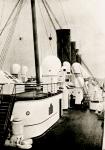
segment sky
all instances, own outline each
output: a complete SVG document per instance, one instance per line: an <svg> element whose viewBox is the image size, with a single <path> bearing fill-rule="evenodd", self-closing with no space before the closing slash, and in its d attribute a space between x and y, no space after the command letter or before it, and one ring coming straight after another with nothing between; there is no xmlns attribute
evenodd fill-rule
<svg viewBox="0 0 105 150"><path fill-rule="evenodd" d="M64 28L71 28L71 40L76 42L76 48L79 49L83 59L95 77L101 78L105 78L105 0L46 0L49 4L60 24ZM29 70L29 76L34 74L35 70L34 69L34 53L33 49L32 28L31 17L30 0L25 0L25 2L20 13L12 39L11 43L8 47L8 52L2 69L9 71L10 67L13 63L19 63L20 65L24 65L28 66ZM50 21L42 4L41 0L36 0L37 25L38 35L39 52L40 58L40 65L44 58L48 55L56 55L57 50L56 45L56 35L52 25ZM17 1L15 0L0 0L0 31L3 27L14 6ZM2 50L7 34L12 23L13 19L8 25L2 36L0 38L0 50ZM52 39L50 42L48 39L48 35L49 37L51 33ZM19 40L19 37L22 37L22 40ZM58 28L57 24L56 26L57 30Z"/></svg>

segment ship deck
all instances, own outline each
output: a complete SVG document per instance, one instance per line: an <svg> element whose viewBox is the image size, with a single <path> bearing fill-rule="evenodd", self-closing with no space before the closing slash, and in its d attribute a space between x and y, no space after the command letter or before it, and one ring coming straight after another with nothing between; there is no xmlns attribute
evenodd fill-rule
<svg viewBox="0 0 105 150"><path fill-rule="evenodd" d="M49 97L62 93L63 92L59 91L56 93L43 93L43 92L39 90L40 91L33 90L35 91L31 91L22 93L16 94L16 100L26 100L24 101L29 100L39 100Z"/></svg>
<svg viewBox="0 0 105 150"><path fill-rule="evenodd" d="M101 150L102 148L103 129L102 124L102 120L99 120L94 112L88 110L84 111L78 110L70 109L65 111L63 116L48 132L41 137L39 138L35 138L34 141L32 150L33 149L39 150L46 149L59 149L63 147L66 149L75 150ZM5 147L5 150L14 150L14 148L11 148Z"/></svg>

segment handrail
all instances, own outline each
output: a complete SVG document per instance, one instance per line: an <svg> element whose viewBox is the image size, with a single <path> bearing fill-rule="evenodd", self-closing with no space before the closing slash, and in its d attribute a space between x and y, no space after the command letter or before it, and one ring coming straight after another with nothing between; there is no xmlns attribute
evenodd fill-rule
<svg viewBox="0 0 105 150"><path fill-rule="evenodd" d="M16 96L14 94L15 89L16 91L15 84L13 90L13 91L10 98L11 98L10 102L8 107L7 114L4 126L4 132L8 124L8 120L10 116L11 111L10 110L12 106L13 108L13 103L14 99Z"/></svg>
<svg viewBox="0 0 105 150"><path fill-rule="evenodd" d="M55 83L47 83L45 84L41 83L38 85L36 84L38 83L16 83L13 85L36 85L36 86L47 85L56 84L56 85L61 83L62 82L59 82Z"/></svg>
<svg viewBox="0 0 105 150"><path fill-rule="evenodd" d="M3 100L3 86L7 84L8 83L0 83L0 93L1 99L0 104Z"/></svg>

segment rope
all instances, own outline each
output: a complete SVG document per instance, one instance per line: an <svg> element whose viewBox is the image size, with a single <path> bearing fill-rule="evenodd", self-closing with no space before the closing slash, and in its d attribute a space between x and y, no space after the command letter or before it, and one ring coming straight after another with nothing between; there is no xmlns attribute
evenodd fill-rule
<svg viewBox="0 0 105 150"><path fill-rule="evenodd" d="M5 0L3 2L3 4L1 10L0 22L0 26L1 25L4 12L5 2Z"/></svg>
<svg viewBox="0 0 105 150"><path fill-rule="evenodd" d="M62 10L64 18L66 25L68 25L67 19L66 19L63 8L61 0L58 0Z"/></svg>
<svg viewBox="0 0 105 150"><path fill-rule="evenodd" d="M96 79L88 67L83 60L82 58L81 60L83 64L86 68L87 70L95 81L96 81L99 87L104 91L104 90L97 79Z"/></svg>
<svg viewBox="0 0 105 150"><path fill-rule="evenodd" d="M74 73L74 70L73 67L71 67L72 72L75 78L76 77L76 74ZM80 80L77 78L77 81L78 81L79 85L82 87ZM83 89L84 92L85 92L85 94L88 94L86 93L87 91L85 92L84 88ZM82 77L84 77L82 76ZM81 74L82 75L82 74Z"/></svg>
<svg viewBox="0 0 105 150"><path fill-rule="evenodd" d="M47 6L54 18L60 29L62 29L61 24L60 26L59 22L55 16L51 8L47 2L48 1L44 0Z"/></svg>
<svg viewBox="0 0 105 150"><path fill-rule="evenodd" d="M12 22L13 22L13 20L15 19L10 19L7 24L5 28ZM26 0L24 3L24 5L22 5L22 9L24 7L26 2L28 1ZM0 30L1 31L4 27ZM12 16L10 17L12 18ZM1 24L1 23L0 22L0 24ZM5 29L4 30L5 32ZM0 33L1 33L1 32L0 31Z"/></svg>
<svg viewBox="0 0 105 150"><path fill-rule="evenodd" d="M18 5L20 1L21 0L18 0L11 13L4 26L0 33L0 37L1 36L7 25L9 21L14 13L14 12Z"/></svg>
<svg viewBox="0 0 105 150"><path fill-rule="evenodd" d="M48 39L49 37L46 25L44 19L42 11L40 6L38 2L38 4L40 12L43 22L45 29L45 31L46 33ZM49 40L50 49L51 47L51 53L52 51L52 47L50 42Z"/></svg>
<svg viewBox="0 0 105 150"><path fill-rule="evenodd" d="M42 0L42 2L48 15L52 24L55 31L56 31L56 28L53 22L49 12L47 7L46 6L46 5L44 1L45 0Z"/></svg>
<svg viewBox="0 0 105 150"><path fill-rule="evenodd" d="M82 87L84 93L82 94L86 94L85 96L85 97L82 98L86 98L86 96L87 95L89 97L87 97L89 101L91 99L89 95L88 90L84 81L84 87ZM74 73L74 71L72 67L71 68L72 72L74 75L75 77L76 75ZM81 86L81 84L79 80L80 79L77 79L80 86ZM82 72L81 71L82 78L83 76ZM84 79L85 78L83 78L83 79Z"/></svg>
<svg viewBox="0 0 105 150"><path fill-rule="evenodd" d="M22 4L23 4L23 0L20 0L22 1L18 0L20 1L20 5L19 6L16 13L13 23L11 26L11 27L7 36L7 38L5 42L4 46L1 52L0 59L0 69L2 69L6 56L10 42L11 42L13 33L14 33L15 28L18 18L18 17L20 13ZM18 2L18 4L19 4L19 3ZM18 6L18 5L17 4L17 6Z"/></svg>

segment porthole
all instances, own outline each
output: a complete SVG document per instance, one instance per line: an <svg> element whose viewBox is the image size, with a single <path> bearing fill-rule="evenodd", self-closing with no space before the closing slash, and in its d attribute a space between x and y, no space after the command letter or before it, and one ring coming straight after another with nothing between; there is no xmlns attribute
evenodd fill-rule
<svg viewBox="0 0 105 150"><path fill-rule="evenodd" d="M28 110L26 113L27 116L31 114L30 113Z"/></svg>

